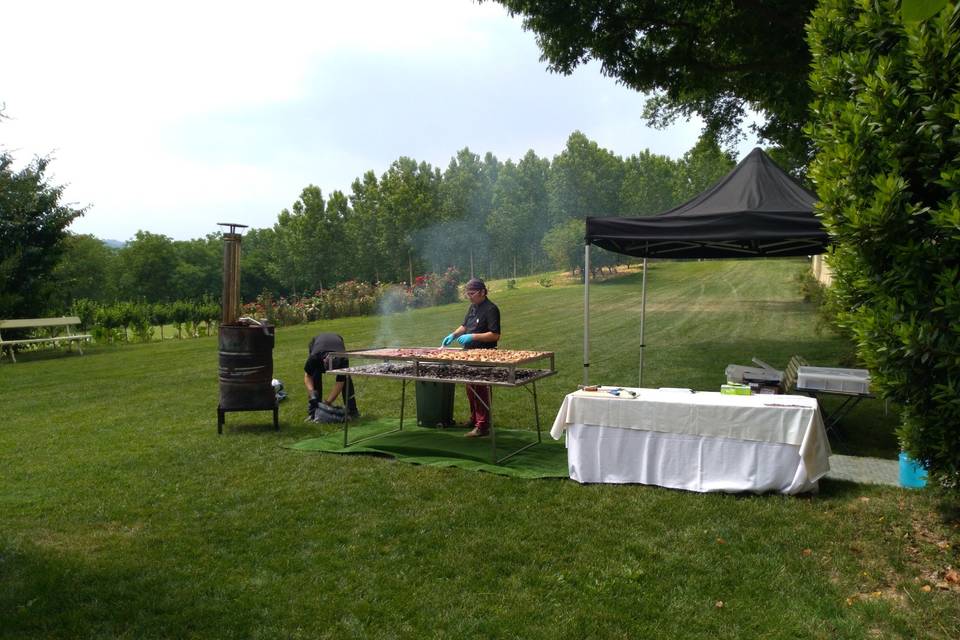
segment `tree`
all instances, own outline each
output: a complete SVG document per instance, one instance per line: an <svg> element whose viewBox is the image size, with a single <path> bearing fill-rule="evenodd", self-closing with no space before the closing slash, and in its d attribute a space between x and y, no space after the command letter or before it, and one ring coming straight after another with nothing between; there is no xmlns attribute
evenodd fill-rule
<svg viewBox="0 0 960 640"><path fill-rule="evenodd" d="M141 231L136 232L134 239L127 243L118 253L118 293L120 298L126 300L145 300L151 302L161 302L176 299L176 294L173 285L174 275L177 264L177 258L172 239L164 235Z"/></svg>
<svg viewBox="0 0 960 640"><path fill-rule="evenodd" d="M678 204L689 200L715 184L732 170L736 164L734 156L729 152L722 150L716 141L707 137L702 137L693 148L686 152L677 166L676 180L674 188L675 199Z"/></svg>
<svg viewBox="0 0 960 640"><path fill-rule="evenodd" d="M330 194L324 216L324 239L328 243L321 258L324 263L324 282L327 287L355 276L352 270L353 253L355 248L349 243L347 231L353 212L349 204L348 198L342 191L336 190Z"/></svg>
<svg viewBox="0 0 960 640"><path fill-rule="evenodd" d="M354 277L375 282L381 282L382 260L376 240L378 235L378 221L380 196L379 183L374 171L366 171L362 178L355 179L351 187L350 204L354 214L345 227L350 246L353 250Z"/></svg>
<svg viewBox="0 0 960 640"><path fill-rule="evenodd" d="M326 205L320 189L312 184L302 190L299 198L290 209L282 209L273 228L275 235L271 264L275 275L285 293L296 294L312 291L321 286L325 268L324 255L329 246L330 239L325 236L324 217Z"/></svg>
<svg viewBox="0 0 960 640"><path fill-rule="evenodd" d="M474 275L486 261L490 244L486 222L490 211L494 187L500 166L499 160L489 152L482 158L465 147L452 158L443 174L439 189L440 220L442 224L421 231L418 241L432 269L439 272L450 266L458 268L462 273Z"/></svg>
<svg viewBox="0 0 960 640"><path fill-rule="evenodd" d="M19 171L13 170L13 157L5 151L0 153L0 317L8 318L41 316L49 311L58 311L50 308L60 283L55 280L54 271L64 250L67 226L85 211L61 203L63 187L50 185L44 175L50 161L46 158L37 158Z"/></svg>
<svg viewBox="0 0 960 640"><path fill-rule="evenodd" d="M810 173L817 186L823 220L835 242L828 260L835 274L832 290L842 310L840 321L853 333L859 353L871 371L872 386L902 407L901 445L943 485L960 494L960 279L960 124L957 79L960 75L960 8L954 3L926 22L903 23L895 1L824 0L808 26L814 63L810 82L816 95L810 131L818 151Z"/></svg>
<svg viewBox="0 0 960 640"><path fill-rule="evenodd" d="M582 264L584 251L584 221L571 219L552 227L543 237L542 244L544 250L557 269L573 271L577 267Z"/></svg>
<svg viewBox="0 0 960 640"><path fill-rule="evenodd" d="M624 178L620 195L622 216L646 216L661 213L678 204L680 201L675 193L679 170L677 162L666 156L653 154L648 149L638 155L631 156L624 161Z"/></svg>
<svg viewBox="0 0 960 640"><path fill-rule="evenodd" d="M565 149L553 159L548 185L549 213L552 227L572 218L583 220L588 216L616 215L621 209L619 197L623 182L624 168L622 160L611 152L601 148L578 130L569 136Z"/></svg>
<svg viewBox="0 0 960 640"><path fill-rule="evenodd" d="M91 235L68 233L64 239L64 251L53 272L54 281L58 283L56 301L56 308L62 312L68 310L75 300L83 298L103 303L115 301L116 297L116 266L117 250L108 246L101 240Z"/></svg>
<svg viewBox="0 0 960 640"><path fill-rule="evenodd" d="M416 271L421 269L413 263L419 262L414 242L419 230L427 228L435 221L440 220L439 203L439 186L441 179L441 173L425 162L418 163L410 158L402 157L392 163L380 180L379 187L380 195L377 219L377 235L373 239L388 268L387 277L395 281L403 280L412 283Z"/></svg>
<svg viewBox="0 0 960 640"><path fill-rule="evenodd" d="M486 222L486 228L490 238L495 260L501 267L500 276L510 272L515 278L518 262L523 273L532 272L542 251L540 241L547 229L547 186L550 164L547 159L538 158L531 149L517 165L509 160L500 168L493 193L492 208Z"/></svg>
<svg viewBox="0 0 960 640"><path fill-rule="evenodd" d="M182 299L199 300L206 296L220 297L222 289L223 246L221 233L211 233L200 239L173 242L176 258L176 262L171 282L173 298Z"/></svg>
<svg viewBox="0 0 960 640"><path fill-rule="evenodd" d="M280 291L281 287L275 276L275 270L272 265L276 235L273 228L255 229L247 229L242 239L240 267L241 272L240 281L240 290L241 298L245 301L253 301L262 291ZM221 280L221 286L216 290L222 293L222 245L220 255L220 265L216 271Z"/></svg>
<svg viewBox="0 0 960 640"><path fill-rule="evenodd" d="M811 95L807 83L810 55L805 39L804 26L816 4L815 0L577 0L496 0L513 14L522 16L524 28L534 32L544 60L552 71L569 74L583 62L599 60L604 74L635 90L650 94L645 115L653 126L664 126L679 117L702 116L709 138L731 141L751 108L767 119L756 131L764 139L791 150L795 157L807 159L810 146L802 132Z"/></svg>

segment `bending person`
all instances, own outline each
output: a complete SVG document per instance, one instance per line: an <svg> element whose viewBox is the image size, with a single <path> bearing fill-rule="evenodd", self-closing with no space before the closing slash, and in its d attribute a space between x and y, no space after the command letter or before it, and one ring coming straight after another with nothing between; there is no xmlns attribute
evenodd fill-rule
<svg viewBox="0 0 960 640"><path fill-rule="evenodd" d="M329 392L324 395L322 375L328 370L349 367L349 360L344 356L330 357L332 352L342 352L346 350L343 339L340 335L332 333L321 333L311 339L308 348L308 357L304 366L304 383L309 395L308 410L308 419L319 422L343 421L345 413L350 418L359 418L354 388L350 376L338 375ZM343 398L346 410L333 404L339 397Z"/></svg>
<svg viewBox="0 0 960 640"><path fill-rule="evenodd" d="M448 346L455 340L466 349L495 349L501 334L499 308L488 298L484 280L472 277L465 286L465 292L470 302L463 324L443 339L442 346ZM490 428L490 410L492 399L489 385L467 385L466 389L471 411L471 417L468 426L472 427L465 437L479 437L488 435Z"/></svg>

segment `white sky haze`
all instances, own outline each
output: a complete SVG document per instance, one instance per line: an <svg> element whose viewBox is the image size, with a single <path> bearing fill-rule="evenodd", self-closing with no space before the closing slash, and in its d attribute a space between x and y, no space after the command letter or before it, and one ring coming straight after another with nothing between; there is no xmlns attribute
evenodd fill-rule
<svg viewBox="0 0 960 640"><path fill-rule="evenodd" d="M642 122L643 96L618 85L591 63L567 77L548 72L532 35L499 5L461 0L262 2L57 2L5 2L0 20L0 101L8 118L0 121L0 146L13 154L19 167L37 155L50 155L52 182L67 185L66 201L90 208L70 229L108 239L127 240L140 229L180 239L196 238L217 230L217 221L232 221L256 227L272 226L280 209L291 206L305 185L316 184L326 195L337 188L349 194L351 182L369 169L380 175L401 155L444 169L456 152L466 146L476 153L492 152L501 160L519 160L528 149L552 160L575 129L622 157L645 150L678 158L695 143L700 123L683 123L664 131L649 130Z"/></svg>

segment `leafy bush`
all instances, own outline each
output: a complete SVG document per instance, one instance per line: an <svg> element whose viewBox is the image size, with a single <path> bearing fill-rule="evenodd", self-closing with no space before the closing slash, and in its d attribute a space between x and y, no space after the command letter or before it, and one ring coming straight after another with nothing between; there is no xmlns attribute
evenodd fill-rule
<svg viewBox="0 0 960 640"><path fill-rule="evenodd" d="M171 323L173 320L173 312L170 304L162 303L155 303L150 307L151 321L152 323L159 326L160 330L161 341L165 338L163 331L164 325Z"/></svg>
<svg viewBox="0 0 960 640"><path fill-rule="evenodd" d="M516 279L508 279L506 283L507 289L509 290L513 290L517 289L517 283Z"/></svg>
<svg viewBox="0 0 960 640"><path fill-rule="evenodd" d="M197 306L197 318L204 323L206 327L206 335L210 336L213 325L218 323L221 317L222 310L220 303L209 296L205 296L201 302Z"/></svg>
<svg viewBox="0 0 960 640"><path fill-rule="evenodd" d="M70 311L71 315L78 317L81 322L81 328L85 331L90 331L95 325L97 311L100 305L96 302L92 300L84 298L80 298L73 301Z"/></svg>
<svg viewBox="0 0 960 640"><path fill-rule="evenodd" d="M193 317L193 304L186 301L175 301L171 306L171 319L177 330L178 338L182 338L182 328L190 323Z"/></svg>
<svg viewBox="0 0 960 640"><path fill-rule="evenodd" d="M840 305L840 301L834 289L825 286L814 276L809 267L805 267L796 274L795 279L800 293L804 300L817 306L817 332L825 329L846 337L852 339L852 334L840 321L843 309Z"/></svg>
<svg viewBox="0 0 960 640"><path fill-rule="evenodd" d="M904 408L898 434L904 449L928 469L933 480L960 493L960 283L960 95L956 84L960 73L960 13L953 3L925 22L903 24L898 3L887 0L869 3L850 0L823 0L807 26L814 60L811 81L815 94L810 131L818 151L810 173L817 185L823 218L836 244L829 261L834 271L834 289L842 310L840 321L851 331L877 390Z"/></svg>
<svg viewBox="0 0 960 640"><path fill-rule="evenodd" d="M584 250L584 220L571 219L552 228L544 236L541 243L544 251L549 257L556 269L573 271L577 267L582 265Z"/></svg>
<svg viewBox="0 0 960 640"><path fill-rule="evenodd" d="M101 307L97 309L94 318L95 325L92 332L95 339L105 341L114 342L123 336L122 329L122 313L120 308L116 304L109 307Z"/></svg>

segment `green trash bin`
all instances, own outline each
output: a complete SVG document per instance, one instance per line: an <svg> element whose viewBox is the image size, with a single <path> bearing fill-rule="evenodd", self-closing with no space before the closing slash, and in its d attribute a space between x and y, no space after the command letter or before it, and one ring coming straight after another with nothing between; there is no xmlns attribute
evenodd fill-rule
<svg viewBox="0 0 960 640"><path fill-rule="evenodd" d="M454 425L453 414L455 384L429 381L416 381L417 422L418 426L427 427L448 427Z"/></svg>

